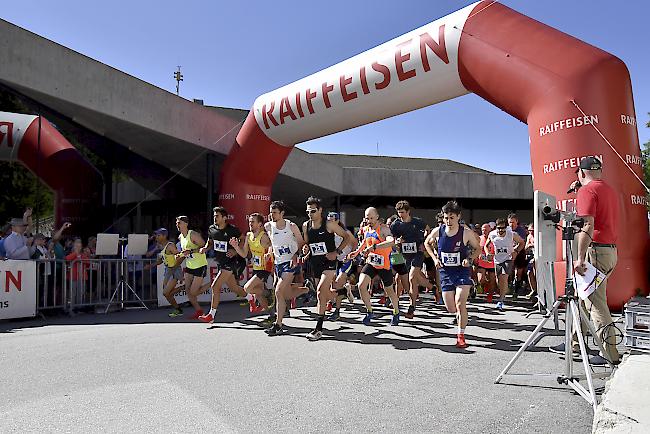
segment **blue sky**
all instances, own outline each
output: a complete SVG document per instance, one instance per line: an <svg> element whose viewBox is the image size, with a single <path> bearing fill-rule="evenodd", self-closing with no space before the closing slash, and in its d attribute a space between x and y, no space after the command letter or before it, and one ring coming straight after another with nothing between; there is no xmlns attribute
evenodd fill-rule
<svg viewBox="0 0 650 434"><path fill-rule="evenodd" d="M459 0L399 1L378 0L357 2L334 0L320 2L292 1L275 2L259 1L131 1L93 2L73 0L14 2L0 14L4 19L169 91L174 91L173 70L181 64L185 80L181 85L181 95L189 99L201 98L206 104L249 109L257 96L343 60L461 8L472 2ZM467 95L459 98L383 121L301 144L301 148L315 152L375 154L389 155L453 159L497 172L530 174L527 127L476 96ZM503 0L509 7L617 55L628 65L631 75L641 144L650 140L650 128L646 128L650 110L650 43L647 36L647 19L650 15L650 0L609 1L601 0Z"/></svg>

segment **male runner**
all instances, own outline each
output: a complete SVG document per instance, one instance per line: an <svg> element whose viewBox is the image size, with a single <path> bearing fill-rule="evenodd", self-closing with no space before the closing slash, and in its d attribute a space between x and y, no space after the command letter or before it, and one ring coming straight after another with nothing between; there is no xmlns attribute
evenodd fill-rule
<svg viewBox="0 0 650 434"><path fill-rule="evenodd" d="M276 284L275 288L276 304L276 319L272 327L265 331L270 337L285 333L282 322L286 311L288 301L310 291L307 287L292 285L295 274L299 272L298 253L305 243L297 225L289 220L284 219L285 207L283 201L273 201L270 205L270 212L268 221L264 226L272 245L275 264Z"/></svg>
<svg viewBox="0 0 650 434"><path fill-rule="evenodd" d="M487 302L492 303L493 292L497 287L494 262L494 246L492 245L488 254L485 253L484 248L491 230L490 224L486 223L481 226L480 247L481 251L477 263L477 275L478 281L487 295Z"/></svg>
<svg viewBox="0 0 650 434"><path fill-rule="evenodd" d="M496 306L499 310L503 311L505 298L508 288L508 282L509 276L512 270L513 261L525 245L524 240L508 226L505 219L499 218L496 222L496 229L490 232L484 247L484 252L488 255L490 246L494 245L494 256L495 272L499 289L499 301Z"/></svg>
<svg viewBox="0 0 650 434"><path fill-rule="evenodd" d="M528 265L528 261L523 247L518 254L514 257L513 264L513 268L511 271L511 277L513 280L513 298L517 298L521 289L525 282L525 275ZM514 213L509 213L507 220L508 224L513 232L519 235L522 240L526 240L527 236L527 231L525 227L520 224L518 216Z"/></svg>
<svg viewBox="0 0 650 434"><path fill-rule="evenodd" d="M241 232L237 227L227 222L228 214L224 207L218 206L213 208L213 214L214 224L209 227L208 232L208 239L205 245L200 249L200 253L205 253L211 249L215 250L215 261L219 269L218 273L211 284L212 292L211 308L208 314L200 316L199 320L208 323L213 323L220 301L221 289L225 283L231 290L241 297L246 297L246 292L239 285L237 280L241 275L246 265L245 261L230 244L233 239L236 243L240 244Z"/></svg>
<svg viewBox="0 0 650 434"><path fill-rule="evenodd" d="M181 252L176 257L185 257L185 285L184 287L189 300L195 310L194 314L189 317L192 319L197 319L203 315L203 311L198 303L197 299L202 290L203 281L207 270L207 259L205 253L200 251L201 248L205 243L200 233L189 229L188 225L189 219L187 216L178 216L176 219L176 226L179 231L180 248Z"/></svg>
<svg viewBox="0 0 650 434"><path fill-rule="evenodd" d="M401 251L406 262L406 266L409 271L409 285L410 305L405 316L410 319L414 318L415 307L419 294L419 285L429 289L434 287L428 280L422 271L422 267L424 258L424 243L427 226L421 218L412 217L410 211L410 205L408 201L402 200L396 203L395 209L398 214L398 218L392 224L390 228L391 232L396 240L396 244L401 244Z"/></svg>
<svg viewBox="0 0 650 434"><path fill-rule="evenodd" d="M461 348L466 348L465 331L468 321L468 316L466 304L472 282L470 276L470 266L479 253L480 247L478 237L471 229L459 224L461 209L457 201L450 201L442 208L444 224L438 228L433 229L425 241L425 247L436 263L436 267L439 268L441 287L445 304L449 313L456 313L458 328L456 347Z"/></svg>
<svg viewBox="0 0 650 434"><path fill-rule="evenodd" d="M373 317L373 310L370 295L368 290L374 277L379 275L383 283L385 292L391 300L393 309L391 325L399 325L399 301L393 287L393 278L390 268L390 254L395 241L388 226L381 223L377 210L373 206L365 209L365 217L368 223L364 232L364 238L358 249L347 255L350 260L362 253L366 259L360 275L358 287L362 299L368 312L363 319L363 325L369 325Z"/></svg>
<svg viewBox="0 0 650 434"><path fill-rule="evenodd" d="M342 251L337 257L337 275L336 279L332 285L333 289L337 290L336 306L335 310L328 319L332 321L337 321L340 317L340 309L343 297L347 295L348 301L353 304L354 299L351 286L348 284L348 280L353 273L356 267L354 261L346 258L352 250L357 248L357 240L351 232L347 230L339 218L339 214L335 212L330 212L327 217L328 221L332 221L341 227L348 235L348 239L352 242L341 248L345 239L337 234L335 234L335 243L337 250Z"/></svg>
<svg viewBox="0 0 650 434"><path fill-rule="evenodd" d="M264 217L258 213L249 214L248 221L250 230L246 235L243 246L240 246L236 239L231 239L230 244L240 256L246 258L250 251L253 270L253 276L245 283L244 290L249 294L254 295L259 302L259 306L251 304L250 309L251 313L258 313L266 311L274 304L273 292L266 289L266 283L271 274L266 268L266 261L265 256L271 244L270 239L264 229Z"/></svg>
<svg viewBox="0 0 650 434"><path fill-rule="evenodd" d="M323 219L321 200L312 196L308 198L306 202L307 212L309 219L303 224L302 231L305 244L303 248L303 253L308 256L308 260L316 283L318 300L317 306L318 312L316 327L306 337L311 341L316 341L322 337L322 329L325 316L326 306L328 301L336 298L336 290L332 290L332 284L336 276L337 262L337 257L348 244L354 243L343 228L333 221ZM335 242L335 234L343 238L342 244L337 248Z"/></svg>
<svg viewBox="0 0 650 434"><path fill-rule="evenodd" d="M177 283L183 279L183 271L181 265L182 259L176 256L179 252L175 244L168 239L168 232L166 228L160 228L154 231L154 235L157 243L161 250L155 264L149 264L145 265L145 269L155 267L164 263L163 294L167 300L174 309L169 314L170 317L177 317L183 314L182 309L177 302L174 295L180 291L182 287L177 287Z"/></svg>

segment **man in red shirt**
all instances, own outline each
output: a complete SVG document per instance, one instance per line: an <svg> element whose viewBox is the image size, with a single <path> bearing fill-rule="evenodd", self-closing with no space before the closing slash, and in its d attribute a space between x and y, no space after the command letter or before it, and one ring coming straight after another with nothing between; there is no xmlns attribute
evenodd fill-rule
<svg viewBox="0 0 650 434"><path fill-rule="evenodd" d="M582 232L577 234L576 239L578 250L577 260L574 261L575 272L585 274L587 261L607 276L611 274L617 264L617 229L619 222L619 200L618 195L614 189L602 180L602 162L594 157L587 157L581 161L577 174L579 180L571 187L578 187L577 198L577 215L585 220ZM615 338L611 327L607 327L612 321L606 298L606 289L607 279L583 302L587 311L599 332L606 354L592 357L589 360L592 365L604 365L605 361L602 356L614 363L618 363L619 357L615 342ZM574 338L574 349L578 343Z"/></svg>

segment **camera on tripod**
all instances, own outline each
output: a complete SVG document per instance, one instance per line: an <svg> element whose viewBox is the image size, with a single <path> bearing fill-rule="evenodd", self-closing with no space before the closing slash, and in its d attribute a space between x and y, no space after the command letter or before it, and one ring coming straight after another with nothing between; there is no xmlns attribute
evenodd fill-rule
<svg viewBox="0 0 650 434"><path fill-rule="evenodd" d="M565 221L567 226L574 226L580 228L584 227L584 219L578 218L575 211L568 212L554 209L547 205L542 208L542 213L544 220L548 220L556 224L559 224L561 220Z"/></svg>

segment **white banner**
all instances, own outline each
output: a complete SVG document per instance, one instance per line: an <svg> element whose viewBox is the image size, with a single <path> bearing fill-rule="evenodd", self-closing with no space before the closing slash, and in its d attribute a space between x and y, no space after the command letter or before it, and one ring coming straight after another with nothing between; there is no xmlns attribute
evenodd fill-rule
<svg viewBox="0 0 650 434"><path fill-rule="evenodd" d="M169 306L169 303L163 294L164 290L163 282L164 276L164 265L160 264L157 268L157 289L158 306ZM207 275L204 279L204 285L211 283L218 273L218 267L213 259L208 258L208 271ZM225 285L221 289L221 301L229 301L242 299L235 294ZM208 286L205 291L198 295L198 302L211 303L212 289ZM176 301L180 304L187 302L188 298L184 289L175 295ZM238 282L242 287L252 274L250 266L247 266L243 274L243 279ZM184 281L179 281L176 286L184 286ZM181 266L183 268L184 262Z"/></svg>
<svg viewBox="0 0 650 434"><path fill-rule="evenodd" d="M0 261L0 320L5 319L32 317L36 316L36 261L7 260L5 261Z"/></svg>

